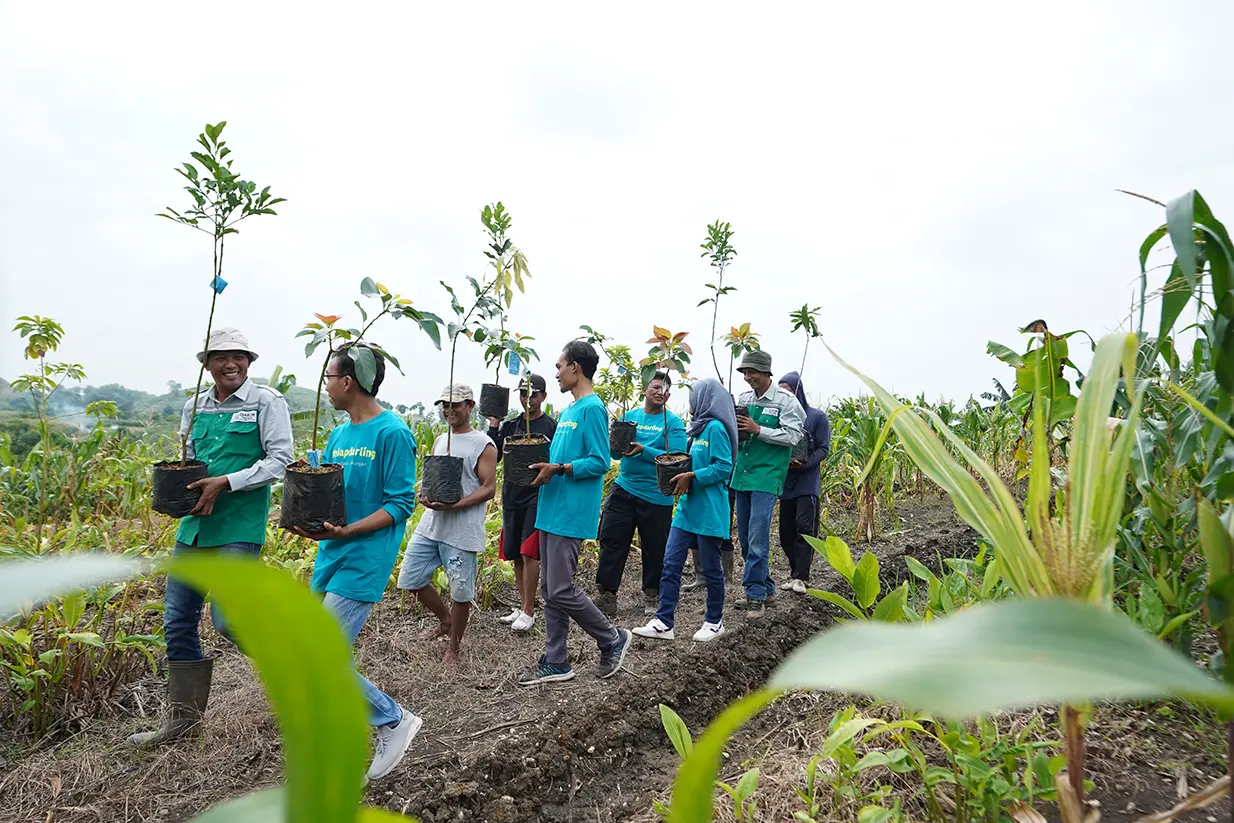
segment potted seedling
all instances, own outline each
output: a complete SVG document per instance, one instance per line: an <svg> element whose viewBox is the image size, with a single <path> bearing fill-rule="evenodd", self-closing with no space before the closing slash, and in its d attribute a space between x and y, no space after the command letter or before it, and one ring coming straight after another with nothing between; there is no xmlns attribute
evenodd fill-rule
<svg viewBox="0 0 1234 823"><path fill-rule="evenodd" d="M637 392L634 379L634 366L629 347L618 344L607 344L608 338L588 325L581 325L581 329L587 333L586 342L601 349L609 360L609 364L599 371L594 389L603 402L610 419L610 453L625 454L631 449L637 434L637 424L623 419L625 414L632 408ZM617 412L609 412L612 406L617 406Z"/></svg>
<svg viewBox="0 0 1234 823"><path fill-rule="evenodd" d="M238 233L237 223L253 216L277 214L272 207L286 199L271 196L269 185L259 190L256 183L242 179L233 169L232 151L220 137L227 122L222 121L215 125L207 124L197 140L203 150L190 152L195 163L186 162L175 171L189 183L185 188L193 203L182 212L169 208L157 215L208 234L212 239L213 255L210 310L204 336L203 353L207 350L218 296L228 284L222 277L226 236ZM180 460L156 463L153 467L153 510L174 517L184 517L196 506L201 494L200 489L187 489L188 485L207 476L206 463L188 458L188 441L195 422L205 368L203 356L196 384L188 428L181 433Z"/></svg>
<svg viewBox="0 0 1234 823"><path fill-rule="evenodd" d="M728 266L737 253L730 241L735 232L731 228L731 224L717 221L707 227L708 236L704 243L700 246L703 250L702 257L709 258L709 265L718 272L717 283L704 284L712 291L712 295L698 303L699 307L711 303L713 307L713 314L709 349L718 380L723 381L715 354L714 345L716 338L719 298L731 292L736 291L735 287L724 287L724 277ZM731 388L731 362L730 364L729 381L727 385Z"/></svg>
<svg viewBox="0 0 1234 823"><path fill-rule="evenodd" d="M361 328L345 328L337 325L342 316L315 314L317 321L308 323L295 337L312 336L305 348L305 357L311 357L323 343L327 346L321 369L314 408L310 449L305 456L289 465L286 470L279 527L289 530L298 527L309 533L321 532L326 521L336 526L346 525L343 466L336 463L323 463L318 448L321 399L329 363L338 353L336 344L347 346L344 350L354 364L356 381L369 392L376 374L375 351L402 373L398 360L381 347L364 338L379 319L386 316L407 318L416 322L440 351L440 319L433 314L415 309L409 299L393 294L383 285L365 277L360 286L363 297L380 299L380 308L371 318L359 301L355 302L363 324ZM355 345L363 341L365 346Z"/></svg>
<svg viewBox="0 0 1234 823"><path fill-rule="evenodd" d="M498 301L508 308L513 299L513 285L523 292L523 276L530 276L526 266L526 260L507 235L512 220L502 203L499 202L482 210L482 221L489 240L485 255L496 272L509 272L514 276L497 287L496 294ZM481 416L503 418L509 413L509 389L499 384L499 363L497 376L494 382L481 384L478 410ZM497 337L499 345L509 337L505 329L505 315L503 311L498 317L499 328L496 334L488 330L488 337Z"/></svg>
<svg viewBox="0 0 1234 823"><path fill-rule="evenodd" d="M791 312L789 318L792 323L791 333L800 330L804 331L806 338L799 375L803 376L808 352L809 339L821 337L817 322L817 316L822 307L811 308L807 303L797 310ZM792 448L791 459L803 462L808 459L809 453L808 437L803 436Z"/></svg>
<svg viewBox="0 0 1234 823"><path fill-rule="evenodd" d="M530 465L548 463L550 440L543 435L531 433L530 419L525 416L526 434L507 438L503 445L503 464L506 475L515 486L529 486L539 472L530 469ZM535 351L525 344L535 338L506 333L503 328L500 339L493 339L485 353L486 362L490 365L496 363L498 368L504 363L510 373L516 375L521 374L525 365L539 358ZM530 382L524 380L521 384L525 391L531 392Z"/></svg>
<svg viewBox="0 0 1234 823"><path fill-rule="evenodd" d="M756 332L752 331L751 324L747 322L738 327L731 327L730 332L721 338L730 351L730 359L728 372L729 378L728 387L732 388L732 375L735 362L745 353L760 350L761 346Z"/></svg>
<svg viewBox="0 0 1234 823"><path fill-rule="evenodd" d="M451 343L450 356L449 385L454 386L454 371L458 337L461 333L479 344L489 338L489 332L482 322L500 320L506 308L512 303L514 286L524 292L524 278L530 276L525 257L506 235L512 220L501 202L483 207L481 218L490 242L484 253L493 271L492 278L483 282L471 277L466 278L473 289L474 301L466 308L460 301L454 289L442 280L441 285L449 294L455 319L446 327ZM443 455L427 455L424 461L421 493L429 500L449 504L462 498L462 478L463 460L450 454L452 429L447 427L447 453ZM507 392L501 412L491 416L504 417L508 409L508 389L501 389Z"/></svg>
<svg viewBox="0 0 1234 823"><path fill-rule="evenodd" d="M653 337L647 342L653 345L646 358L640 361L642 382L645 386L657 372L674 370L684 377L686 373L686 367L693 353L690 347L684 340L688 332L675 333L657 326L653 328ZM672 480L679 474L689 471L693 462L689 453L670 453L669 448L669 427L664 425L665 440L664 453L655 458L658 488L664 495L673 495Z"/></svg>

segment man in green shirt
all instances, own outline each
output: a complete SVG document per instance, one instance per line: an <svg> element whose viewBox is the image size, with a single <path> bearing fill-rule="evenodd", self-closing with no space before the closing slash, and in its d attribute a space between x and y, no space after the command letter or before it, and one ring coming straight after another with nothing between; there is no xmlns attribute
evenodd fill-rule
<svg viewBox="0 0 1234 823"><path fill-rule="evenodd" d="M187 402L182 414L181 433L188 433L187 457L206 462L209 476L188 486L201 489L201 498L190 514L182 519L176 537L175 556L207 550L258 558L266 535L271 483L281 479L294 454L289 409L281 394L268 386L256 384L248 376L249 366L257 357L243 334L229 327L212 332L206 350L196 355L214 379L214 387ZM155 745L170 741L199 726L208 701L214 660L203 656L198 628L206 594L170 576L165 590L164 633L166 648L170 709L160 730L135 734L128 738L129 745ZM222 615L216 605L211 611L216 630L230 638Z"/></svg>
<svg viewBox="0 0 1234 823"><path fill-rule="evenodd" d="M731 484L735 497L738 533L745 564L743 583L747 598L745 606L749 618L761 618L765 602L775 591L769 568L771 519L788 471L793 445L803 436L805 413L796 397L778 386L773 380L771 356L766 351L756 350L745 355L738 369L751 389L741 395L738 401L737 430L750 436L738 448Z"/></svg>

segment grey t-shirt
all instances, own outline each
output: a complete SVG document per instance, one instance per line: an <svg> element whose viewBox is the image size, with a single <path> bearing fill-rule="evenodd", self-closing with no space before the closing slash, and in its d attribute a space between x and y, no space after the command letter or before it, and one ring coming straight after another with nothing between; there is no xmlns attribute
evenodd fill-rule
<svg viewBox="0 0 1234 823"><path fill-rule="evenodd" d="M415 533L419 536L446 544L463 551L474 552L484 551L486 541L485 524L486 502L460 510L440 511L427 509L418 523ZM464 496L472 493L481 485L476 470L478 461L485 448L496 446L486 433L474 430L466 433L451 435L449 454L463 459L462 488ZM447 434L441 434L436 439L432 451L434 455L446 455Z"/></svg>

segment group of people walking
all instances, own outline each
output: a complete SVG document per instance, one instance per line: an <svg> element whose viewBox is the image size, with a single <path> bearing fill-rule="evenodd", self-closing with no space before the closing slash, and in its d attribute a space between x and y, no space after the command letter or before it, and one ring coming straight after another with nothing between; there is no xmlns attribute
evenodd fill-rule
<svg viewBox="0 0 1234 823"><path fill-rule="evenodd" d="M724 633L725 580L733 574L733 519L744 559L744 612L756 620L776 595L769 568L771 524L777 500L780 506L780 542L789 560L791 577L780 589L805 593L813 551L803 537L818 535L819 466L830 450L827 415L809 407L800 377L795 371L774 382L768 353L749 352L738 367L749 388L735 401L719 381L704 379L690 386L688 423L669 410L671 376L657 372L644 386L642 406L623 415L638 428L634 444L623 454L610 453L609 413L593 388L599 357L590 343L567 342L555 364L557 388L573 398L556 420L544 412L547 384L540 375L526 374L518 389L523 412L510 420L489 419L487 433L473 428L474 392L463 384L448 385L436 402L450 431L437 437L431 453L463 458L462 497L450 504L416 495L417 445L406 423L376 400L385 372L384 358L374 350L375 374L359 376L345 346L334 354L325 371L327 396L348 419L331 432L321 462L343 465L348 524L323 524L321 532L294 531L319 543L311 583L352 644L385 591L415 505L425 508L408 542L397 580L438 619L425 638L445 638L444 663L456 663L475 596L478 555L486 548L485 518L506 439L529 431L550 439L548 463L535 464L531 487L504 482L499 556L513 564L519 604L500 620L518 633L535 627L537 588L544 617L544 653L517 680L527 686L574 679L566 644L571 620L595 640L598 652L597 678L608 679L623 666L635 636L672 640L681 589L706 586L706 611L693 640L707 643ZM202 499L178 527L175 554L206 550L258 556L265 536L271 487L294 457L289 411L281 394L248 378L248 367L257 357L244 336L232 328L214 332L199 359L211 373L215 386L185 404L181 431L189 431L189 454L206 463L210 477L194 483ZM170 707L160 730L130 736L133 745L153 745L174 739L198 727L208 701L213 661L203 655L197 630L206 594L172 578L167 585L165 617ZM368 779L380 778L396 767L422 725L422 720L357 672L377 740ZM617 597L635 532L639 538L644 624L628 629L616 625ZM597 539L600 548L594 601L575 581L582 542ZM689 470L674 477L671 496L659 490L655 459L666 451L690 454ZM615 458L621 468L606 497L603 483ZM230 638L225 616L216 608L211 611L216 629ZM438 570L445 569L448 603L433 584ZM684 568L692 556L694 579L683 583Z"/></svg>

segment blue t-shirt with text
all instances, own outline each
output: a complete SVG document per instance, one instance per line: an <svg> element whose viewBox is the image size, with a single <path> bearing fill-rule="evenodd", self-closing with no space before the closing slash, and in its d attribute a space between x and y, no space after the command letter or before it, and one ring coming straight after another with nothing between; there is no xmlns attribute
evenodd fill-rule
<svg viewBox="0 0 1234 823"><path fill-rule="evenodd" d="M610 467L607 414L603 404L596 395L590 394L572 403L561 413L550 447L550 463L572 464L572 476L556 476L540 488L536 522L536 529L558 536L581 539L595 539L597 535L604 476Z"/></svg>
<svg viewBox="0 0 1234 823"><path fill-rule="evenodd" d="M406 522L414 510L417 444L406 423L396 413L386 410L373 419L359 424L346 422L333 430L323 453L323 463L337 463L343 466L347 520L353 524L383 508L395 520L392 525L376 531L340 540L323 540L319 542L311 584L314 592L329 592L358 601L375 603L380 601L395 564L405 531Z"/></svg>
<svg viewBox="0 0 1234 823"><path fill-rule="evenodd" d="M663 413L651 414L640 408L627 412L622 419L637 424L636 442L644 446L644 451L632 457L622 457L619 475L615 482L632 495L656 505L669 506L673 505L673 498L660 492L658 487L655 460L657 456L665 454L665 427L667 419L668 433L668 452L681 454L686 452L686 434L684 424L680 417L667 410Z"/></svg>

